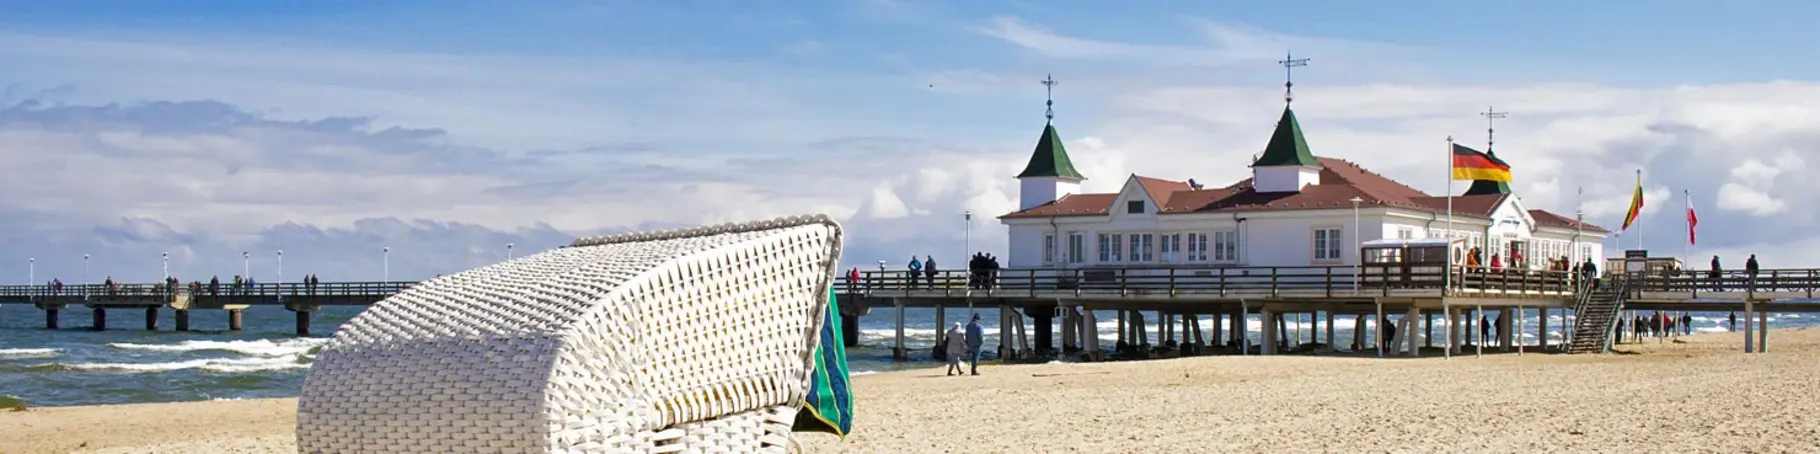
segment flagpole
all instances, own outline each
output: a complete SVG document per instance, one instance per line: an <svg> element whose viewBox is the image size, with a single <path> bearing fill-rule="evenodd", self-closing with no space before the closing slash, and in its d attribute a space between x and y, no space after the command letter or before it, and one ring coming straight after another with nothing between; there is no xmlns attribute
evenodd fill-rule
<svg viewBox="0 0 1820 454"><path fill-rule="evenodd" d="M1454 266L1453 247L1452 240L1454 236L1453 203L1454 194L1452 190L1453 172L1453 139L1450 134L1447 138L1447 182L1446 186L1447 224L1447 230L1443 237L1446 244L1447 254L1443 290L1443 299L1451 293L1451 278ZM1450 318L1449 324L1453 323Z"/></svg>
<svg viewBox="0 0 1820 454"><path fill-rule="evenodd" d="M1638 250L1644 250L1642 212L1643 206L1638 206L1637 209L1638 212L1636 221L1638 228L1637 241L1638 239ZM1637 187L1640 195L1644 191L1642 175L1642 171L1639 167L1636 171L1637 177ZM1641 195L1636 196L1641 198Z"/></svg>

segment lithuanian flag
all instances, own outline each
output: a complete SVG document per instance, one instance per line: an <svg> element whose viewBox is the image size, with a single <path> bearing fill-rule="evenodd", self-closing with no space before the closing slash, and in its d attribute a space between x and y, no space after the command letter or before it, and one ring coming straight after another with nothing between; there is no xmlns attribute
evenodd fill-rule
<svg viewBox="0 0 1820 454"><path fill-rule="evenodd" d="M1633 193L1633 197L1620 231L1626 231L1638 218L1641 210L1644 205L1644 194L1642 184L1640 168L1637 172L1637 184Z"/></svg>
<svg viewBox="0 0 1820 454"><path fill-rule="evenodd" d="M1452 179L1457 180L1484 180L1502 182L1511 182L1510 165L1494 156L1454 143L1452 153Z"/></svg>

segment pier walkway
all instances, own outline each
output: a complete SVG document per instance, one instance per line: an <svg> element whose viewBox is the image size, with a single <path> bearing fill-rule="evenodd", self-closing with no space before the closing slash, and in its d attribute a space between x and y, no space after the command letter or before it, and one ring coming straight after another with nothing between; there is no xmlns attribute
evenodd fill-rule
<svg viewBox="0 0 1820 454"><path fill-rule="evenodd" d="M879 307L897 310L896 355L907 359L903 308L998 307L1008 332L1001 336L1000 355L1016 359L1083 352L1092 357L1100 352L1094 311L1117 311L1119 319L1116 352L1141 352L1159 345L1181 354L1340 350L1333 333L1337 316L1352 316L1355 329L1350 350L1374 349L1383 354L1421 354L1442 339L1441 355L1464 353L1464 346L1512 345L1511 340L1467 336L1480 318L1497 314L1499 332L1509 336L1512 311L1534 308L1547 313L1606 313L1598 323L1579 323L1565 331L1568 339L1602 336L1588 351L1604 351L1613 321L1621 311L1730 311L1758 317L1756 326L1746 322L1748 352L1767 348L1767 312L1820 312L1820 269L1766 269L1754 275L1738 270L1657 275L1602 275L1599 280L1623 280L1622 292L1590 293L1572 273L1553 271L1488 271L1406 265L1281 267L1210 266L1006 269L977 273L955 270L911 277L907 271L875 270L841 275L836 288L849 342L857 342L858 318ZM326 282L317 284L268 283L211 289L182 285L173 290L157 284L27 285L0 286L0 304L31 304L45 312L45 328L58 329L58 312L77 304L94 311L94 329L107 329L108 310L144 310L146 329L158 330L160 309L173 309L177 330L188 330L191 310L227 310L230 330L240 329L240 311L255 305L281 306L296 313L298 336L310 335L310 314L324 306L373 304L417 282ZM1264 338L1278 340L1252 346L1246 336L1249 314L1260 316ZM1367 319L1391 322L1400 335L1385 343ZM1454 329L1436 336L1434 317L1452 317ZM1199 325L1202 315L1225 317L1226 323L1213 323L1210 334ZM1314 326L1290 339L1289 318ZM1034 333L1023 333L1024 317L1031 317ZM1058 317L1062 349L1053 348ZM1150 331L1161 333L1161 339L1148 339ZM938 326L946 324L937 310Z"/></svg>

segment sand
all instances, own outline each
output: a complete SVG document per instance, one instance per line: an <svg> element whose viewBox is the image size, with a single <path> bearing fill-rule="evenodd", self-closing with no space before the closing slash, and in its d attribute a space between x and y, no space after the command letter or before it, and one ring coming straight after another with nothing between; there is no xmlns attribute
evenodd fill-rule
<svg viewBox="0 0 1820 454"><path fill-rule="evenodd" d="M798 434L809 452L1233 452L1820 452L1820 330L1776 330L1769 355L1742 355L1742 334L1705 334L1670 342L1621 347L1623 353L1607 355L1490 355L1480 358L1373 359L1324 357L1210 357L1136 362L988 367L980 377L945 377L936 368L856 377L858 415L855 434L844 441L824 434ZM295 399L254 400L32 409L0 414L0 453L77 452L112 453L293 453Z"/></svg>

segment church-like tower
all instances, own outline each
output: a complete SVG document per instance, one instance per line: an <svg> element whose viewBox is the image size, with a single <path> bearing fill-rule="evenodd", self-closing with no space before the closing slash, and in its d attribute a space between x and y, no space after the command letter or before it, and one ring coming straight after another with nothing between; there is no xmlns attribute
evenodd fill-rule
<svg viewBox="0 0 1820 454"><path fill-rule="evenodd" d="M1296 59L1291 54L1280 62L1286 69L1285 98L1285 108L1264 151L1252 164L1254 190L1261 193L1296 192L1309 185L1319 184L1321 165L1311 152L1290 105L1293 101L1291 72L1294 67L1306 66L1308 59Z"/></svg>
<svg viewBox="0 0 1820 454"><path fill-rule="evenodd" d="M1058 82L1051 76L1042 81L1050 93L1046 103L1046 124L1025 169L1015 177L1020 181L1020 197L1019 210L1025 210L1056 201L1065 196L1079 193L1080 183L1086 179L1076 170L1068 156L1063 142L1053 125L1053 88Z"/></svg>

